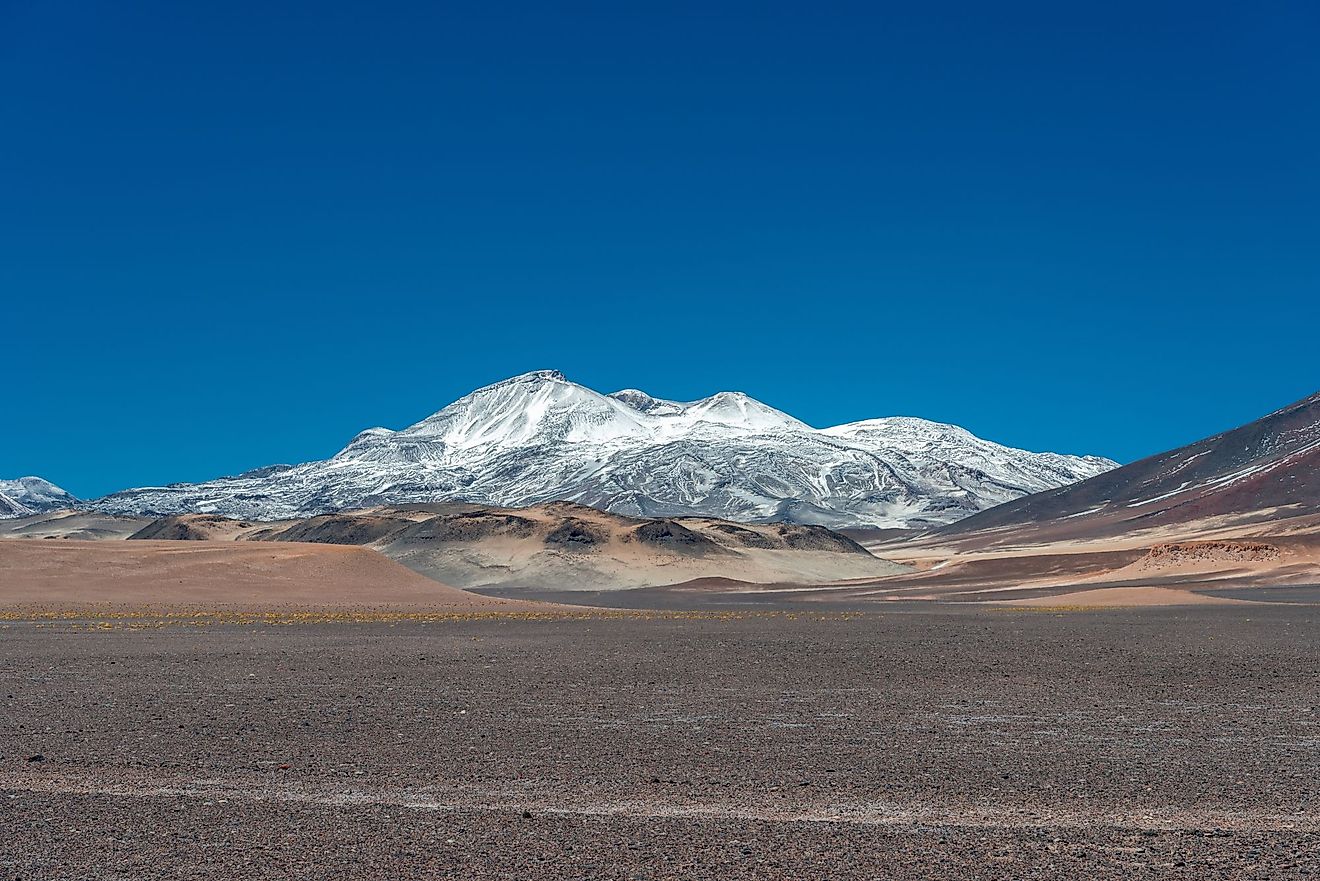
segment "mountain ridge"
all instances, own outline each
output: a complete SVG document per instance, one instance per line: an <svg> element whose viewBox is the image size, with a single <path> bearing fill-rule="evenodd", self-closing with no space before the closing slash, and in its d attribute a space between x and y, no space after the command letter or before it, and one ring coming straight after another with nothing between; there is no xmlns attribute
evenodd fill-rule
<svg viewBox="0 0 1320 881"><path fill-rule="evenodd" d="M817 429L742 392L721 392L689 403L660 399L633 388L605 395L573 382L557 371L533 371L478 389L404 429L371 428L359 433L332 458L290 466L273 466L202 483L130 489L98 499L93 506L108 513L165 515L192 512L256 519L279 519L382 504L455 500L512 507L565 500L633 516L713 516L749 522L780 520L836 527L931 526L949 522L1004 501L1092 476L1117 465L1109 459L1022 451L980 439L961 428L909 417L891 417Z"/></svg>
<svg viewBox="0 0 1320 881"><path fill-rule="evenodd" d="M1066 486L1007 503L937 530L949 536L1047 526L1055 537L1116 534L1133 529L1175 525L1210 518L1277 518L1320 513L1320 395L1320 391L1253 421Z"/></svg>

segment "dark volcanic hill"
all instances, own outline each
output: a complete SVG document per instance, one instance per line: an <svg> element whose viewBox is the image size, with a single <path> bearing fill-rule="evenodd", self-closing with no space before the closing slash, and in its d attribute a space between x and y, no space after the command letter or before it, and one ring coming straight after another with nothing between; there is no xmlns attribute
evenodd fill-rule
<svg viewBox="0 0 1320 881"><path fill-rule="evenodd" d="M566 502L512 509L459 504L389 506L268 523L234 520L215 515L191 514L166 517L142 526L130 539L287 542L368 546L421 573L463 587L568 590L602 590L665 585L718 576L754 583L818 583L892 575L906 568L876 557L852 539L821 526L806 524L743 524L712 518L633 518Z"/></svg>
<svg viewBox="0 0 1320 881"><path fill-rule="evenodd" d="M1207 518L1228 516L1241 522L1284 518L1320 512L1320 392L1251 423L1180 448L1135 462L1067 487L1033 494L998 506L937 530L934 534L955 537L988 531L1015 532L1024 526L1040 529L1040 538L1057 539L1110 536L1139 529L1186 524Z"/></svg>

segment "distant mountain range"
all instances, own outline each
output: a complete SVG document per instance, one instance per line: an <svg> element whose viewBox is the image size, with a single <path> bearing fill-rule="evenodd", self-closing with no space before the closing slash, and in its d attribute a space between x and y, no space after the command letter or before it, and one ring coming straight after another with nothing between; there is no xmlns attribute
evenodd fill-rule
<svg viewBox="0 0 1320 881"><path fill-rule="evenodd" d="M287 519L373 505L457 501L512 507L566 500L625 515L647 517L708 516L748 522L781 521L837 527L923 527L946 524L1010 500L1092 477L1117 466L1108 458L1027 452L982 440L959 427L906 417L881 418L818 430L739 392L722 392L692 403L662 400L633 389L603 395L569 380L556 371L534 371L478 390L402 431L368 428L331 459L291 466L278 465L206 482L124 490L88 504L106 513L155 516L194 512L264 520Z"/></svg>
<svg viewBox="0 0 1320 881"><path fill-rule="evenodd" d="M873 420L819 431L735 392L687 403L655 399L634 390L601 396L552 373L535 373L481 389L408 429L365 431L332 460L274 467L205 483L133 490L85 504L37 477L0 482L0 539L113 539L289 542L363 545L446 584L510 596L572 597L635 588L643 608L671 586L684 602L746 604L748 585L791 585L794 598L822 584L831 602L912 599L1111 605L1298 601L1320 578L1320 392L1233 430L1124 466L1010 450L975 438L960 429L912 419ZM1023 470L1035 478L1060 460L1096 466L1087 479L1025 495L952 522L939 523L1022 487ZM866 528L845 535L821 527L827 525L926 524L919 534L888 535Z"/></svg>

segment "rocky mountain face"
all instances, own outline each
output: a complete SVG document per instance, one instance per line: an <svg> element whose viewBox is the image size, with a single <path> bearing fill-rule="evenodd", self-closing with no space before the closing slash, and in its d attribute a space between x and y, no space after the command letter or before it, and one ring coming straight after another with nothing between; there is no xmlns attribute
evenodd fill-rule
<svg viewBox="0 0 1320 881"><path fill-rule="evenodd" d="M1020 528L1046 528L1051 539L1113 535L1139 529L1176 526L1217 517L1221 522L1255 519L1279 519L1320 513L1320 392L1247 424L1177 449L1123 466L1076 484L1008 503L940 530L951 536L976 532L1001 533L1010 541Z"/></svg>
<svg viewBox="0 0 1320 881"><path fill-rule="evenodd" d="M208 482L126 490L96 501L97 510L122 514L214 513L239 518L274 520L384 504L460 501L510 507L562 500L638 517L710 516L747 522L782 521L838 527L900 527L945 524L1023 495L1070 484L1116 466L1105 458L1026 452L985 441L958 427L901 416L817 429L739 392L723 392L692 403L662 400L633 389L602 395L551 371L535 371L477 390L418 423L401 430L368 428L331 459L292 466L273 466Z"/></svg>
<svg viewBox="0 0 1320 881"><path fill-rule="evenodd" d="M71 494L57 486L41 478L29 476L11 480L0 479L0 518L12 518L25 517L54 510L76 507L80 501Z"/></svg>

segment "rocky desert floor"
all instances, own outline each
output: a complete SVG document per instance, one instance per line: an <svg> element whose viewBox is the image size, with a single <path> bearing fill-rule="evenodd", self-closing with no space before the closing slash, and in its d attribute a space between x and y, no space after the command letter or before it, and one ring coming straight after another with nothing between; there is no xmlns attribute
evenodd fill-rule
<svg viewBox="0 0 1320 881"><path fill-rule="evenodd" d="M894 604L877 611L618 612L165 616L4 616L0 634L0 879L198 878L735 879L1311 878L1320 875L1320 607L1280 603L1085 610Z"/></svg>

